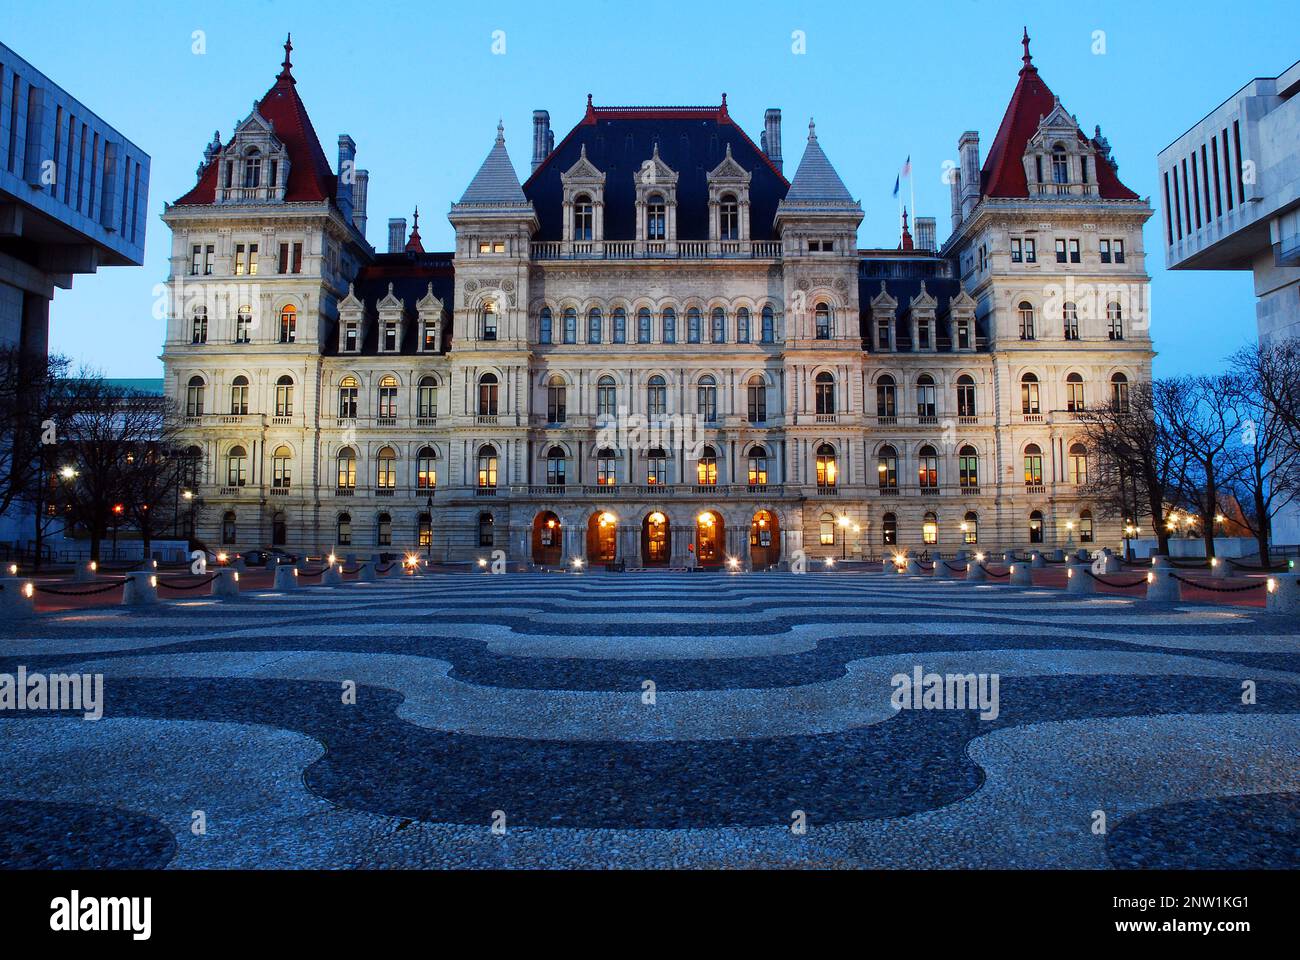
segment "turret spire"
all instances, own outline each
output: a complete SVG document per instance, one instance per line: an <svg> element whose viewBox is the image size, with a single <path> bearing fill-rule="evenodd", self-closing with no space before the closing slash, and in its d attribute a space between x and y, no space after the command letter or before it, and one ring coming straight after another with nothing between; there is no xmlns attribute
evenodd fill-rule
<svg viewBox="0 0 1300 960"><path fill-rule="evenodd" d="M1032 65L1032 57L1029 50L1030 40L1027 30L1027 25L1023 29L1022 41L1023 51L1022 60L1025 66L1021 69L1034 69Z"/></svg>
<svg viewBox="0 0 1300 960"><path fill-rule="evenodd" d="M285 55L282 65L282 69L278 78L293 81L291 71L292 67L291 58L291 52L293 48L291 41L291 34L287 34L284 45Z"/></svg>

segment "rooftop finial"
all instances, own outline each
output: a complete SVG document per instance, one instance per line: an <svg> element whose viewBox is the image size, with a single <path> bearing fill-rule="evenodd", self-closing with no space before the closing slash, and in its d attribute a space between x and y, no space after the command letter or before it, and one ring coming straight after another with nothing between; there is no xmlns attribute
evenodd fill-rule
<svg viewBox="0 0 1300 960"><path fill-rule="evenodd" d="M496 144L500 145L504 144L504 131L503 120L499 118L497 130Z"/></svg>
<svg viewBox="0 0 1300 960"><path fill-rule="evenodd" d="M1023 29L1022 41L1023 51L1022 60L1026 69L1032 67L1032 57L1029 51L1030 38L1027 32L1027 25Z"/></svg>
<svg viewBox="0 0 1300 960"><path fill-rule="evenodd" d="M419 215L418 204L414 206L413 221L413 230L418 231Z"/></svg>
<svg viewBox="0 0 1300 960"><path fill-rule="evenodd" d="M291 41L291 34L287 34L284 45L285 55L280 76L282 78L292 79L291 68L292 70L291 56L291 52L293 48Z"/></svg>
<svg viewBox="0 0 1300 960"><path fill-rule="evenodd" d="M810 116L809 125L809 135L808 139L811 141L815 141L817 139L815 129L815 120Z"/></svg>

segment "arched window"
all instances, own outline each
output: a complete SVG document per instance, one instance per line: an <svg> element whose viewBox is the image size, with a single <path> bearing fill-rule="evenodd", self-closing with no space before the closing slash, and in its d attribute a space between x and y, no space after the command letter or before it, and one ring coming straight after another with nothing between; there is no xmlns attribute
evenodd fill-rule
<svg viewBox="0 0 1300 960"><path fill-rule="evenodd" d="M761 375L755 374L749 378L747 385L747 422L758 424L767 422L767 390L765 381Z"/></svg>
<svg viewBox="0 0 1300 960"><path fill-rule="evenodd" d="M1040 447L1036 444L1030 443L1024 449L1024 470L1025 482L1027 486L1038 486L1043 483L1042 454Z"/></svg>
<svg viewBox="0 0 1300 960"><path fill-rule="evenodd" d="M292 452L288 446L280 445L273 451L272 466L272 488L277 489L288 489L291 485L292 463Z"/></svg>
<svg viewBox="0 0 1300 960"><path fill-rule="evenodd" d="M436 466L437 453L435 449L426 445L417 452L417 489L431 491L436 488L437 481Z"/></svg>
<svg viewBox="0 0 1300 960"><path fill-rule="evenodd" d="M550 486L564 486L566 481L566 459L565 452L560 446L552 446L547 453L546 472L546 483Z"/></svg>
<svg viewBox="0 0 1300 960"><path fill-rule="evenodd" d="M1041 511L1035 510L1030 513L1029 520L1029 537L1030 543L1036 544L1040 544L1044 542L1043 517Z"/></svg>
<svg viewBox="0 0 1300 960"><path fill-rule="evenodd" d="M774 312L772 306L764 306L761 316L761 341L764 343L774 343Z"/></svg>
<svg viewBox="0 0 1300 960"><path fill-rule="evenodd" d="M937 398L934 378L927 374L922 374L917 380L916 389L917 415L924 422L933 421L937 415Z"/></svg>
<svg viewBox="0 0 1300 960"><path fill-rule="evenodd" d="M539 342L542 344L551 344L553 341L553 315L550 307L545 307L540 311L539 318Z"/></svg>
<svg viewBox="0 0 1300 960"><path fill-rule="evenodd" d="M922 490L937 490L938 484L938 457L935 448L929 445L925 445L918 451L918 476L919 484Z"/></svg>
<svg viewBox="0 0 1300 960"><path fill-rule="evenodd" d="M816 478L818 487L837 487L838 468L835 450L830 444L824 443L818 446L816 453Z"/></svg>
<svg viewBox="0 0 1300 960"><path fill-rule="evenodd" d="M277 511L272 518L272 533L271 537L273 546L282 546L286 543L287 537L287 525L285 513L281 511Z"/></svg>
<svg viewBox="0 0 1300 960"><path fill-rule="evenodd" d="M1077 340L1079 337L1078 326L1078 312L1077 305L1073 302L1067 301L1063 304L1062 311L1064 330L1064 338L1067 340Z"/></svg>
<svg viewBox="0 0 1300 960"><path fill-rule="evenodd" d="M386 446L380 449L376 457L376 490L393 491L396 487L396 452L392 447Z"/></svg>
<svg viewBox="0 0 1300 960"><path fill-rule="evenodd" d="M725 311L720 307L715 307L711 312L711 342L716 343L723 343L726 339L726 322Z"/></svg>
<svg viewBox="0 0 1300 960"><path fill-rule="evenodd" d="M892 376L885 374L878 379L876 387L877 415L882 418L893 418L897 416L897 390L895 381Z"/></svg>
<svg viewBox="0 0 1300 960"><path fill-rule="evenodd" d="M389 375L381 378L378 387L378 396L377 417L387 419L394 419L397 415L398 382L395 377Z"/></svg>
<svg viewBox="0 0 1300 960"><path fill-rule="evenodd" d="M1087 447L1081 443L1076 443L1069 446L1068 457L1068 472L1070 483L1084 486L1088 485L1088 466Z"/></svg>
<svg viewBox="0 0 1300 960"><path fill-rule="evenodd" d="M1115 410L1126 414L1129 409L1129 384L1126 376L1122 373L1115 373L1111 379L1111 403Z"/></svg>
<svg viewBox="0 0 1300 960"><path fill-rule="evenodd" d="M492 514L487 512L479 513L478 523L479 543L480 547L492 547L494 544L494 518Z"/></svg>
<svg viewBox="0 0 1300 960"><path fill-rule="evenodd" d="M820 515L819 522L819 541L822 546L833 546L835 542L835 532L836 524L834 515L829 512L824 512Z"/></svg>
<svg viewBox="0 0 1300 960"><path fill-rule="evenodd" d="M1110 301L1107 306L1107 314L1109 330L1109 339L1114 340L1124 340L1124 333L1122 311L1121 304L1117 301Z"/></svg>
<svg viewBox="0 0 1300 960"><path fill-rule="evenodd" d="M667 394L665 378L661 375L656 374L651 376L647 382L647 414L651 417L661 417L667 414Z"/></svg>
<svg viewBox="0 0 1300 960"><path fill-rule="evenodd" d="M1035 317L1033 305L1028 301L1021 301L1018 307L1020 340L1035 340Z"/></svg>
<svg viewBox="0 0 1300 960"><path fill-rule="evenodd" d="M248 400L249 394L249 382L247 377L239 375L232 380L230 396L230 415L246 415L249 410Z"/></svg>
<svg viewBox="0 0 1300 960"><path fill-rule="evenodd" d="M243 168L243 187L247 189L254 189L260 187L261 177L261 158L260 153L256 147L249 147L245 154Z"/></svg>
<svg viewBox="0 0 1300 960"><path fill-rule="evenodd" d="M1022 415L1036 415L1040 413L1040 403L1038 378L1032 373L1027 373L1022 376L1021 387Z"/></svg>
<svg viewBox="0 0 1300 960"><path fill-rule="evenodd" d="M815 391L815 410L817 415L828 416L834 415L836 411L834 376L830 373L824 371L817 374L814 381Z"/></svg>
<svg viewBox="0 0 1300 960"><path fill-rule="evenodd" d="M617 416L617 389L614 377L607 375L602 375L597 382L597 417L606 418Z"/></svg>
<svg viewBox="0 0 1300 960"><path fill-rule="evenodd" d="M717 389L715 377L707 374L700 378L697 388L697 408L702 421L708 423L714 423L717 419Z"/></svg>
<svg viewBox="0 0 1300 960"><path fill-rule="evenodd" d="M437 416L437 379L432 376L423 376L418 383L417 402L417 417L423 420L435 420Z"/></svg>
<svg viewBox="0 0 1300 960"><path fill-rule="evenodd" d="M637 316L637 342L643 344L647 344L651 342L651 314L648 308L643 307L639 309Z"/></svg>
<svg viewBox="0 0 1300 960"><path fill-rule="evenodd" d="M337 454L337 490L341 492L350 492L354 490L356 485L356 455L354 449L350 447L345 447Z"/></svg>
<svg viewBox="0 0 1300 960"><path fill-rule="evenodd" d="M824 302L819 302L815 308L815 339L831 339L832 315L829 305Z"/></svg>
<svg viewBox="0 0 1300 960"><path fill-rule="evenodd" d="M662 325L663 343L668 344L672 344L676 343L676 316L675 311L671 308L665 308L662 313L661 318Z"/></svg>
<svg viewBox="0 0 1300 960"><path fill-rule="evenodd" d="M188 380L186 399L186 416L191 417L198 417L204 415L205 399L205 382L201 376L195 375Z"/></svg>
<svg viewBox="0 0 1300 960"><path fill-rule="evenodd" d="M877 467L879 490L884 491L896 491L898 487L898 465L896 448L891 445L885 445L879 450Z"/></svg>
<svg viewBox="0 0 1300 960"><path fill-rule="evenodd" d="M668 483L668 459L665 449L656 447L647 452L647 485L659 485Z"/></svg>
<svg viewBox="0 0 1300 960"><path fill-rule="evenodd" d="M223 514L221 530L221 539L223 545L233 545L237 543L236 517L235 511L227 511Z"/></svg>
<svg viewBox="0 0 1300 960"><path fill-rule="evenodd" d="M594 209L591 197L584 193L576 196L573 205L573 221L574 227L573 240L578 241L591 241L594 237Z"/></svg>
<svg viewBox="0 0 1300 960"><path fill-rule="evenodd" d="M764 447L755 444L748 452L748 467L747 482L750 487L762 487L768 484L768 460L767 453Z"/></svg>
<svg viewBox="0 0 1300 960"><path fill-rule="evenodd" d="M936 513L928 512L923 516L922 531L923 544L932 545L937 544L938 526Z"/></svg>
<svg viewBox="0 0 1300 960"><path fill-rule="evenodd" d="M380 513L377 518L376 529L376 546L391 546L392 542L392 523L390 514L386 513Z"/></svg>
<svg viewBox="0 0 1300 960"><path fill-rule="evenodd" d="M959 486L964 489L977 489L979 485L978 456L976 449L970 445L965 445L959 451Z"/></svg>
<svg viewBox="0 0 1300 960"><path fill-rule="evenodd" d="M566 344L576 344L577 317L575 308L566 308L563 313L563 342Z"/></svg>
<svg viewBox="0 0 1300 960"><path fill-rule="evenodd" d="M689 343L701 343L701 311L697 308L689 308L687 318L688 326L688 336L687 338Z"/></svg>
<svg viewBox="0 0 1300 960"><path fill-rule="evenodd" d="M549 378L547 389L547 406L548 424L561 424L566 422L567 416L567 390L563 379L559 375L554 375Z"/></svg>
<svg viewBox="0 0 1300 960"><path fill-rule="evenodd" d="M603 316L601 310L597 308L589 309L587 342L591 344L601 344L602 338Z"/></svg>
<svg viewBox="0 0 1300 960"><path fill-rule="evenodd" d="M1067 412L1082 412L1085 408L1084 385L1083 377L1078 373L1070 373L1066 379L1066 388Z"/></svg>
<svg viewBox="0 0 1300 960"><path fill-rule="evenodd" d="M1093 518L1090 510L1086 509L1080 512L1079 529L1081 543L1090 543L1094 542L1094 533Z"/></svg>
<svg viewBox="0 0 1300 960"><path fill-rule="evenodd" d="M627 336L627 317L626 310L621 307L613 309L612 318L612 342L616 344L622 344L626 342Z"/></svg>
<svg viewBox="0 0 1300 960"><path fill-rule="evenodd" d="M291 417L293 413L293 378L288 375L283 375L277 379L275 406L275 417Z"/></svg>
<svg viewBox="0 0 1300 960"><path fill-rule="evenodd" d="M483 303L480 316L480 340L495 341L498 336L498 309L495 301L489 300Z"/></svg>
<svg viewBox="0 0 1300 960"><path fill-rule="evenodd" d="M493 489L497 488L498 472L498 459L496 447L490 445L485 445L478 450L477 465L477 487L485 489Z"/></svg>
<svg viewBox="0 0 1300 960"><path fill-rule="evenodd" d="M882 533L882 543L886 546L893 546L897 544L897 519L895 513L887 513L883 515L881 527Z"/></svg>
<svg viewBox="0 0 1300 960"><path fill-rule="evenodd" d="M357 417L358 411L359 383L355 377L347 376L340 381L339 392L339 410L338 415L340 419L353 419Z"/></svg>
<svg viewBox="0 0 1300 960"><path fill-rule="evenodd" d="M664 198L661 194L656 193L649 196L647 201L646 216L647 239L653 241L661 241L666 239L666 206Z"/></svg>
<svg viewBox="0 0 1300 960"><path fill-rule="evenodd" d="M737 328L736 341L739 343L750 343L750 311L746 308L742 307L737 310L736 316Z"/></svg>
<svg viewBox="0 0 1300 960"><path fill-rule="evenodd" d="M958 377L956 384L956 393L958 417L977 417L976 391L974 379L969 375L963 374Z"/></svg>
<svg viewBox="0 0 1300 960"><path fill-rule="evenodd" d="M246 485L247 462L247 451L242 445L235 445L227 452L227 487L242 487Z"/></svg>
<svg viewBox="0 0 1300 960"><path fill-rule="evenodd" d="M1058 143L1053 147L1052 162L1052 176L1054 184L1065 184L1069 182L1068 155L1064 144Z"/></svg>
<svg viewBox="0 0 1300 960"><path fill-rule="evenodd" d="M963 534L963 542L967 544L974 544L978 543L978 515L973 510L965 514L961 527Z"/></svg>
<svg viewBox="0 0 1300 960"><path fill-rule="evenodd" d="M293 343L296 339L296 307L290 304L282 308L279 319L279 343Z"/></svg>
<svg viewBox="0 0 1300 960"><path fill-rule="evenodd" d="M597 453L597 484L602 485L613 485L617 483L616 466L617 457L614 450L607 448L602 448Z"/></svg>
<svg viewBox="0 0 1300 960"><path fill-rule="evenodd" d="M208 318L206 306L196 306L193 313L192 332L192 344L206 344L208 336Z"/></svg>
<svg viewBox="0 0 1300 960"><path fill-rule="evenodd" d="M498 408L499 384L495 374L488 372L480 376L478 386L478 416L498 416Z"/></svg>
<svg viewBox="0 0 1300 960"><path fill-rule="evenodd" d="M422 512L418 514L417 522L418 528L418 546L425 549L432 547L432 515L428 512Z"/></svg>
<svg viewBox="0 0 1300 960"><path fill-rule="evenodd" d="M697 483L701 485L715 486L718 478L716 450L711 446L705 445L697 464Z"/></svg>
<svg viewBox="0 0 1300 960"><path fill-rule="evenodd" d="M241 305L237 311L236 318L235 343L251 343L252 313L251 305Z"/></svg>
<svg viewBox="0 0 1300 960"><path fill-rule="evenodd" d="M721 197L719 210L720 240L739 240L739 205L734 194L728 193Z"/></svg>
<svg viewBox="0 0 1300 960"><path fill-rule="evenodd" d="M336 545L341 546L350 546L352 543L352 520L349 513L343 513L338 516L336 523Z"/></svg>

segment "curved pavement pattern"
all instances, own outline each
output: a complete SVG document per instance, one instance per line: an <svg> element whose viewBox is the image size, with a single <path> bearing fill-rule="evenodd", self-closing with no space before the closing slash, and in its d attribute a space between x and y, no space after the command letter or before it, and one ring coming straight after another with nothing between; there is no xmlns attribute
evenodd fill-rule
<svg viewBox="0 0 1300 960"><path fill-rule="evenodd" d="M189 867L564 866L1236 867L1285 865L1300 788L1300 630L1292 620L1195 604L1152 605L1115 596L1067 597L1062 592L858 574L451 575L125 610L72 611L2 628L0 669L104 674L104 720L0 709L0 732L13 776L0 785L0 865ZM997 709L894 710L891 677L922 673L997 675ZM1107 833L1094 833L1095 810L1106 814ZM194 811L202 811L207 832L193 832Z"/></svg>

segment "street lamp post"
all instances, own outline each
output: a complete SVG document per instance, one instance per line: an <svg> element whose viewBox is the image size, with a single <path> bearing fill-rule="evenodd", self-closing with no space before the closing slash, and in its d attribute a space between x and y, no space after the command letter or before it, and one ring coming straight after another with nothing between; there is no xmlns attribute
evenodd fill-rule
<svg viewBox="0 0 1300 960"><path fill-rule="evenodd" d="M838 519L838 523L841 528L842 559L846 559L847 555L847 529L850 524L850 519L846 514L842 514Z"/></svg>
<svg viewBox="0 0 1300 960"><path fill-rule="evenodd" d="M426 506L428 521L427 559L431 564L432 556L432 533L433 503L432 496L428 495L426 502Z"/></svg>

